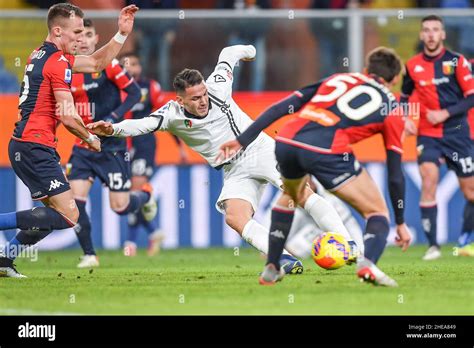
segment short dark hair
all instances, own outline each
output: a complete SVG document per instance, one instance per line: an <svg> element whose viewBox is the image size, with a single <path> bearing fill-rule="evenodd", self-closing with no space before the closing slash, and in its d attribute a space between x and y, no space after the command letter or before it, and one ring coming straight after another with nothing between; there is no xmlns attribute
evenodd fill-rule
<svg viewBox="0 0 474 348"><path fill-rule="evenodd" d="M125 58L135 58L140 59L140 58L137 53L133 52L126 52L124 53L119 55L118 59L121 60Z"/></svg>
<svg viewBox="0 0 474 348"><path fill-rule="evenodd" d="M186 68L180 72L176 75L173 81L173 87L177 93L185 92L186 88L194 86L200 84L204 79L202 75L198 70Z"/></svg>
<svg viewBox="0 0 474 348"><path fill-rule="evenodd" d="M53 24L58 17L65 18L69 18L72 16L77 16L84 19L84 14L82 10L78 7L74 5L67 3L59 3L50 7L48 12L47 19L48 30L51 30Z"/></svg>
<svg viewBox="0 0 474 348"><path fill-rule="evenodd" d="M125 66L126 68L128 63L126 59L135 58L139 61L140 61L139 55L134 52L127 52L118 56L118 59L121 65Z"/></svg>
<svg viewBox="0 0 474 348"><path fill-rule="evenodd" d="M94 28L94 26L92 20L88 18L85 18L83 19L84 27L89 28Z"/></svg>
<svg viewBox="0 0 474 348"><path fill-rule="evenodd" d="M373 74L382 78L387 82L391 82L402 70L403 66L400 58L397 54L393 49L381 46L376 48L368 53L366 60L366 66L369 74Z"/></svg>
<svg viewBox="0 0 474 348"><path fill-rule="evenodd" d="M443 19L440 16L432 14L433 15L429 15L422 18L421 23L424 23L426 21L437 21L441 22L442 25L444 25Z"/></svg>

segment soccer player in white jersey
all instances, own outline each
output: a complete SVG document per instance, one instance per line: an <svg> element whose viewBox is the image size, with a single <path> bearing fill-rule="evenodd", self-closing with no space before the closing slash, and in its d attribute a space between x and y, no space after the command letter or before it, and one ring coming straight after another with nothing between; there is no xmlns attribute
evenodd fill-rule
<svg viewBox="0 0 474 348"><path fill-rule="evenodd" d="M192 69L184 69L175 78L173 84L177 93L176 101L171 101L147 117L137 120L127 120L114 124L101 121L89 125L88 128L97 135L121 137L136 136L160 130L170 132L180 138L189 146L203 157L214 168L224 170L224 185L215 207L225 215L226 223L241 235L243 239L260 251L267 254L269 230L253 219L253 217L266 184L270 183L280 188L281 182L274 153L275 141L263 132L252 143L231 159L222 164L216 161L220 144L235 138L253 122L251 118L241 110L232 97L233 69L239 60L255 60L256 50L253 45L237 45L224 48L219 55L218 62L213 72L205 82L200 72ZM307 192L298 204L308 212L323 230L339 232L350 241L355 253L350 261L354 261L357 248L334 208L320 196L311 191L308 186ZM286 251L279 261L286 274L302 273L303 269L302 263ZM293 202L289 201L281 209L294 209Z"/></svg>

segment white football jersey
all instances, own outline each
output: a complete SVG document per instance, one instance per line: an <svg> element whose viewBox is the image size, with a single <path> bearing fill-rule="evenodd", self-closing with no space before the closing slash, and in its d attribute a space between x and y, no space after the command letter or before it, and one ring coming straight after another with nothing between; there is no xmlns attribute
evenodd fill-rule
<svg viewBox="0 0 474 348"><path fill-rule="evenodd" d="M214 71L205 82L208 89L209 101L209 111L207 116L200 118L192 115L187 112L175 101L171 101L150 115L159 118L159 126L158 130L168 131L181 139L191 148L197 152L213 167L218 167L221 163L216 163L215 159L219 152L220 145L227 141L234 139L248 127L253 121L246 113L242 111L232 98L232 71L229 64L225 62L219 62ZM269 136L262 132L259 136L248 148L252 147L256 144L260 143L264 137Z"/></svg>

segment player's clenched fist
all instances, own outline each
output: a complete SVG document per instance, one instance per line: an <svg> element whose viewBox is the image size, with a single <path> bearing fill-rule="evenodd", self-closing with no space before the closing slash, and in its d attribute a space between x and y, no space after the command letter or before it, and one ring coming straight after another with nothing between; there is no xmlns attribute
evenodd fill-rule
<svg viewBox="0 0 474 348"><path fill-rule="evenodd" d="M91 150L96 152L100 152L101 150L101 144L100 139L96 138L98 139L94 139L91 143L88 143L88 148Z"/></svg>
<svg viewBox="0 0 474 348"><path fill-rule="evenodd" d="M404 222L403 224L397 225L396 231L397 235L395 238L395 242L397 246L401 247L403 251L407 250L411 242L412 238L407 226Z"/></svg>
<svg viewBox="0 0 474 348"><path fill-rule="evenodd" d="M92 132L97 135L102 136L110 136L113 134L114 130L111 122L99 121L87 125L86 127Z"/></svg>
<svg viewBox="0 0 474 348"><path fill-rule="evenodd" d="M120 15L118 21L119 31L121 35L129 35L133 28L134 19L135 13L140 9L136 6L134 5L130 5L126 7L125 7L121 10Z"/></svg>

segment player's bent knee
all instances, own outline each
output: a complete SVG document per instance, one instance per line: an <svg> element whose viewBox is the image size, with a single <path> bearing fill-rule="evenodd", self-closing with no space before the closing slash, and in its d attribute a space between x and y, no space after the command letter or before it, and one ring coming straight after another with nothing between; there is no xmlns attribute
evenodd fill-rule
<svg viewBox="0 0 474 348"><path fill-rule="evenodd" d="M130 200L128 195L125 197L117 197L110 200L110 207L114 212L119 213L120 213L127 209Z"/></svg>
<svg viewBox="0 0 474 348"><path fill-rule="evenodd" d="M79 210L76 205L74 208L72 208L70 212L67 213L69 214L61 214L65 217L74 225L78 223L79 218L80 214Z"/></svg>
<svg viewBox="0 0 474 348"><path fill-rule="evenodd" d="M465 199L470 202L474 202L474 189L464 189L463 192Z"/></svg>
<svg viewBox="0 0 474 348"><path fill-rule="evenodd" d="M390 215L388 209L371 209L362 213L363 216L366 220L374 216L383 216L387 218L388 220L390 219Z"/></svg>

